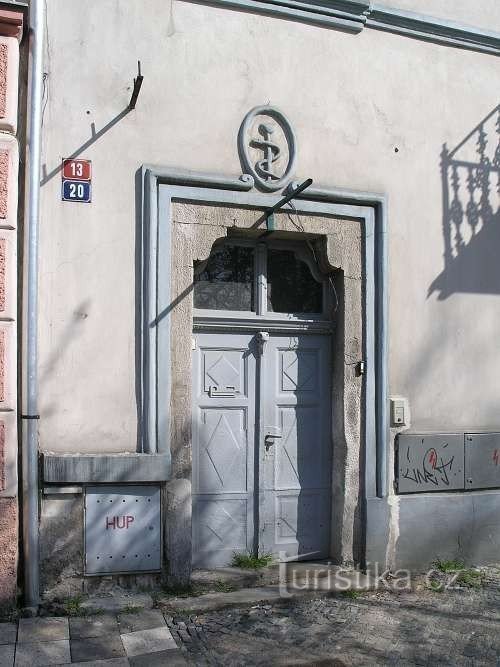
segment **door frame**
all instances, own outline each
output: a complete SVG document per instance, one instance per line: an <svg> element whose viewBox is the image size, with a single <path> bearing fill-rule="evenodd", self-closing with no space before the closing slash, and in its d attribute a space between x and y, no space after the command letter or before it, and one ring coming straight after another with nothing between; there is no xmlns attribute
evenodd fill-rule
<svg viewBox="0 0 500 667"><path fill-rule="evenodd" d="M140 175L140 197L137 236L138 280L137 288L141 307L138 316L137 356L138 376L138 441L140 451L146 453L163 452L170 455L171 416L169 408L172 395L171 340L171 314L175 305L171 301L172 226L171 215L173 202L194 203L261 211L274 205L282 197L282 193L264 194L255 191L252 177L231 178L172 169L143 166ZM384 195L334 189L310 188L294 201L299 213L359 220L362 224L364 251L364 289L363 316L365 377L361 408L364 446L364 483L366 506L366 544L377 537L370 535L370 515L384 508L376 501L387 497L388 460L387 333L387 221L386 200ZM294 323L293 328L308 330L314 323ZM379 512L376 530L380 535L380 521L387 523ZM244 326L252 328L263 322L247 321ZM285 320L275 324L286 330L289 325Z"/></svg>

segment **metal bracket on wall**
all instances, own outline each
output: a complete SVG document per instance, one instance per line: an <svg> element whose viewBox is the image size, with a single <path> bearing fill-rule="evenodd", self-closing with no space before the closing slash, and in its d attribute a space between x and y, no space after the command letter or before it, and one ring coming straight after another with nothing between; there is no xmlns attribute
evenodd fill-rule
<svg viewBox="0 0 500 667"><path fill-rule="evenodd" d="M313 183L313 179L309 178L295 188L290 191L288 195L287 195L279 201L272 207L265 211L266 222L266 226L268 231L275 231L276 228L275 225L274 213L277 211L303 191Z"/></svg>
<svg viewBox="0 0 500 667"><path fill-rule="evenodd" d="M128 107L130 109L135 109L136 104L142 84L144 78L141 73L141 63L142 62L138 61L138 74L136 78L134 78L134 85L130 101Z"/></svg>

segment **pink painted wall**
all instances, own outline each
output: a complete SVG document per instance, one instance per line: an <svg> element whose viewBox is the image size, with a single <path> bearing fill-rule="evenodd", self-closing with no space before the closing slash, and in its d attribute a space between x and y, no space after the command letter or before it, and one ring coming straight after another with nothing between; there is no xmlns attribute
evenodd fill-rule
<svg viewBox="0 0 500 667"><path fill-rule="evenodd" d="M1 150L0 153L0 218L5 219L8 214L8 201L9 157L7 150ZM1 77L0 79L0 105L1 101ZM0 58L1 60L1 53Z"/></svg>

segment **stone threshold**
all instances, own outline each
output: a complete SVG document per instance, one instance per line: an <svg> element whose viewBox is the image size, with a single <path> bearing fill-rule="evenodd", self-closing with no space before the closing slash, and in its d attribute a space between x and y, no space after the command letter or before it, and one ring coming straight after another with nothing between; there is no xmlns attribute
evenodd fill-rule
<svg viewBox="0 0 500 667"><path fill-rule="evenodd" d="M241 607L282 602L309 597L335 595L352 591L361 592L371 590L375 585L375 579L357 570L347 570L326 562L295 562L297 563L276 564L254 571L231 567L212 570L194 570L192 576L193 587L207 588L209 592L199 595L185 596L160 596L156 603L167 612L176 613L196 613L222 609L228 607ZM210 590L220 588L221 592Z"/></svg>
<svg viewBox="0 0 500 667"><path fill-rule="evenodd" d="M249 570L231 567L209 570L193 570L190 587L143 593L126 592L121 590L106 596L91 596L82 601L81 607L85 614L102 613L120 613L125 609L135 607L143 609L158 607L167 613L195 613L239 606L243 607L259 604L286 602L296 598L336 595L352 591L361 592L371 590L376 586L376 579L355 569L349 570L323 562L294 562L296 563L275 564L256 570Z"/></svg>

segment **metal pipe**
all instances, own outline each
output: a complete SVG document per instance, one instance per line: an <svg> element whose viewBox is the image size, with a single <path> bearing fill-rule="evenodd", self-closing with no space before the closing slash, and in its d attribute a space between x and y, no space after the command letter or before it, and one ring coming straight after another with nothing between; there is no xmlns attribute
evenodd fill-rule
<svg viewBox="0 0 500 667"><path fill-rule="evenodd" d="M26 319L26 409L22 419L26 426L26 433L23 437L23 479L22 483L23 495L24 594L26 606L37 607L39 603L38 476L38 400L37 355L38 295L38 269L40 177L43 68L44 0L32 0L30 11L30 54L31 62L29 131L28 150L29 159L28 194L27 306Z"/></svg>

